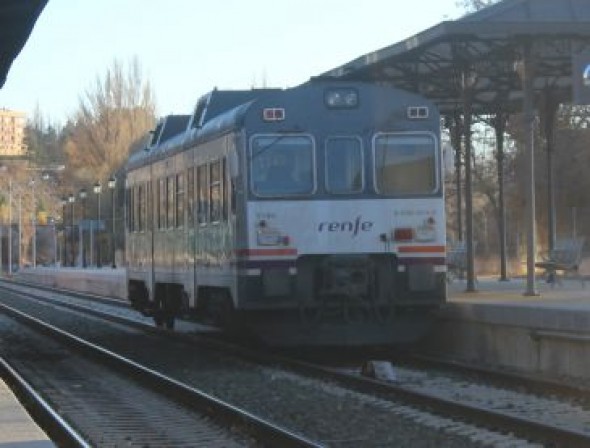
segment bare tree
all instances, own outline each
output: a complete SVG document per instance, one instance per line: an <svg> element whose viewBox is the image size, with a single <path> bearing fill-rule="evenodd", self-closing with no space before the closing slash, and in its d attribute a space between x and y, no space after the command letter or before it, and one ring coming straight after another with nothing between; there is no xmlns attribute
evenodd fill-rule
<svg viewBox="0 0 590 448"><path fill-rule="evenodd" d="M493 4L498 2L500 0L457 0L456 5L463 8L468 12L472 12L480 10L485 8Z"/></svg>
<svg viewBox="0 0 590 448"><path fill-rule="evenodd" d="M115 60L102 79L97 77L94 88L88 91L80 99L79 108L64 130L65 134L65 149L68 159L68 168L72 177L83 183L106 179L123 165L128 156L131 144L153 127L155 120L155 104L153 91L148 81L143 80L139 62L135 57L126 70L120 62Z"/></svg>

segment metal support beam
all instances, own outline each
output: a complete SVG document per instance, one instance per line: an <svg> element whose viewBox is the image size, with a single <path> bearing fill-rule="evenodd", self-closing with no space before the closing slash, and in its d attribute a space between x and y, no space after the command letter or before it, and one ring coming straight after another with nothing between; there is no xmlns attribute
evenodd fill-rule
<svg viewBox="0 0 590 448"><path fill-rule="evenodd" d="M533 132L534 110L534 58L532 50L532 42L527 41L523 43L523 50L520 74L523 86L523 93L524 133L525 137L527 184L526 191L527 251L527 277L526 288L524 295L531 296L538 295L536 288L535 264L536 260L536 222L535 189L534 150L534 137Z"/></svg>
<svg viewBox="0 0 590 448"><path fill-rule="evenodd" d="M496 139L496 153L497 169L498 191L498 223L500 254L500 281L508 281L507 271L506 228L506 211L504 193L505 156L504 147L504 136L508 115L502 111L498 111L493 120Z"/></svg>
<svg viewBox="0 0 590 448"><path fill-rule="evenodd" d="M462 120L461 115L458 111L453 114L449 129L452 147L455 149L454 159L455 171L456 197L457 225L457 232L456 239L462 242L464 238L463 225L463 205L462 182L462 153L463 155L462 146Z"/></svg>
<svg viewBox="0 0 590 448"><path fill-rule="evenodd" d="M544 138L547 157L547 212L548 226L547 245L549 251L553 250L555 245L556 235L555 201L554 190L554 171L553 167L554 139L555 120L559 106L559 102L551 88L546 88L542 93L539 110L540 122Z"/></svg>
<svg viewBox="0 0 590 448"><path fill-rule="evenodd" d="M466 291L471 292L476 291L475 284L474 253L473 211L472 176L472 147L471 134L472 110L473 88L476 82L475 73L467 69L462 73L462 92L463 114L464 148L465 146L465 213L466 235L466 254L467 268Z"/></svg>

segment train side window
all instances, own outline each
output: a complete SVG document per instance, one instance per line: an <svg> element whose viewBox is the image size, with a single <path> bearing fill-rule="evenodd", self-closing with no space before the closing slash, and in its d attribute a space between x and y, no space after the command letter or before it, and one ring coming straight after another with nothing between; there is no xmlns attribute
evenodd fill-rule
<svg viewBox="0 0 590 448"><path fill-rule="evenodd" d="M138 185L134 187L133 197L134 195L133 206L133 229L136 233L140 230L139 221L139 207L140 203L139 198L139 192L140 186Z"/></svg>
<svg viewBox="0 0 590 448"><path fill-rule="evenodd" d="M154 182L154 229L159 231L160 227L161 213L160 192L160 183L158 178Z"/></svg>
<svg viewBox="0 0 590 448"><path fill-rule="evenodd" d="M188 225L190 229L194 224L195 200L195 187L194 168L190 167L186 172L187 186L187 215Z"/></svg>
<svg viewBox="0 0 590 448"><path fill-rule="evenodd" d="M166 190L167 194L166 201L167 228L173 228L175 225L174 218L175 210L174 203L175 195L174 180L175 180L174 176L168 176L166 179Z"/></svg>
<svg viewBox="0 0 590 448"><path fill-rule="evenodd" d="M222 220L227 222L229 214L228 208L230 200L229 193L230 187L229 189L230 182L227 170L227 159L224 158L221 163L221 168L222 190L222 195L221 199L222 203L221 205L222 211Z"/></svg>
<svg viewBox="0 0 590 448"><path fill-rule="evenodd" d="M130 232L134 232L133 209L133 195L134 189L133 187L129 187L127 191L127 222L128 228Z"/></svg>
<svg viewBox="0 0 590 448"><path fill-rule="evenodd" d="M176 184L175 213L175 217L176 227L180 228L184 226L185 200L185 195L184 176L182 172L176 175L175 184Z"/></svg>
<svg viewBox="0 0 590 448"><path fill-rule="evenodd" d="M144 230L145 216L145 207L144 186L140 184L137 189L137 201L138 205L137 222L137 230L140 232Z"/></svg>
<svg viewBox="0 0 590 448"><path fill-rule="evenodd" d="M219 222L221 218L221 205L222 199L221 176L221 164L219 160L210 164L210 181L209 190L210 218L211 222Z"/></svg>
<svg viewBox="0 0 590 448"><path fill-rule="evenodd" d="M363 188L363 165L362 144L360 139L355 137L334 137L326 139L326 187L328 192L336 194L347 194L360 192Z"/></svg>
<svg viewBox="0 0 590 448"><path fill-rule="evenodd" d="M403 134L379 134L374 138L375 184L378 193L388 195L399 195L430 194L435 192L437 187L436 156L436 141L433 135L427 134L411 133Z"/></svg>
<svg viewBox="0 0 590 448"><path fill-rule="evenodd" d="M161 178L158 182L158 229L161 230L165 229L167 227L166 220L167 215L166 214L166 186L165 179Z"/></svg>
<svg viewBox="0 0 590 448"><path fill-rule="evenodd" d="M198 223L202 225L207 223L208 219L208 211L209 207L208 202L208 165L200 165L197 170L198 194L197 213Z"/></svg>
<svg viewBox="0 0 590 448"><path fill-rule="evenodd" d="M146 181L141 187L141 193L140 202L141 200L140 209L140 230L144 232L147 228L148 216L148 184Z"/></svg>
<svg viewBox="0 0 590 448"><path fill-rule="evenodd" d="M146 194L145 198L146 202L146 224L145 228L149 231L153 230L153 218L154 220L153 211L152 186L152 182L148 181L145 185L146 185Z"/></svg>
<svg viewBox="0 0 590 448"><path fill-rule="evenodd" d="M131 186L129 193L129 227L132 232L136 231L135 230L134 215L134 194L135 188Z"/></svg>
<svg viewBox="0 0 590 448"><path fill-rule="evenodd" d="M138 187L134 185L133 190L133 203L132 208L133 206L132 213L132 227L134 232L137 232L138 230L137 218L138 214L137 210L138 204L138 199L137 201L138 193Z"/></svg>
<svg viewBox="0 0 590 448"><path fill-rule="evenodd" d="M131 202L130 193L131 189L130 188L126 188L125 193L125 210L126 214L125 216L127 229L130 233L132 231L131 222L131 218L130 220L131 215L130 210L131 210L130 206Z"/></svg>
<svg viewBox="0 0 590 448"><path fill-rule="evenodd" d="M152 183L153 187L152 195L151 200L152 198L153 215L151 219L153 223L153 231L159 229L159 208L160 210L159 203L159 183L157 179L154 179Z"/></svg>
<svg viewBox="0 0 590 448"><path fill-rule="evenodd" d="M133 232L137 232L137 186L132 187L131 196L132 199L131 204L131 227L133 231Z"/></svg>

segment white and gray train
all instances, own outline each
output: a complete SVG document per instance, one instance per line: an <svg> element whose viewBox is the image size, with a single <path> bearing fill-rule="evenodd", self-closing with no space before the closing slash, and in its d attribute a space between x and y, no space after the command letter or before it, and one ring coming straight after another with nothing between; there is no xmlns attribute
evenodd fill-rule
<svg viewBox="0 0 590 448"><path fill-rule="evenodd" d="M129 301L136 309L153 317L157 325L174 326L175 317L187 314L222 325L243 324L269 343L334 345L391 344L413 341L428 328L433 311L446 300L445 219L439 113L430 101L415 94L389 87L316 78L300 86L283 90L213 91L199 100L192 116L166 116L155 129L151 145L131 156L126 168L126 241Z"/></svg>

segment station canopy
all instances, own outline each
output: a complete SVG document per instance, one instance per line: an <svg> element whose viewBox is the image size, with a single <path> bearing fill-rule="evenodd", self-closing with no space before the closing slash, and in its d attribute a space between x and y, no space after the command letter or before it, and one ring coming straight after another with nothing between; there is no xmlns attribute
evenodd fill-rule
<svg viewBox="0 0 590 448"><path fill-rule="evenodd" d="M0 88L2 88L6 80L10 68L14 60L20 52L28 39L36 21L46 4L48 0L0 0Z"/></svg>
<svg viewBox="0 0 590 448"><path fill-rule="evenodd" d="M389 84L422 94L436 102L444 115L460 108L464 82L470 82L473 89L472 105L474 113L491 113L499 111L518 111L522 109L522 85L519 73L525 44L531 44L534 61L534 91L551 88L563 103L570 101L573 84L572 69L573 59L590 50L590 0L505 0L454 21L445 21L398 43L364 55L321 75L346 79Z"/></svg>

